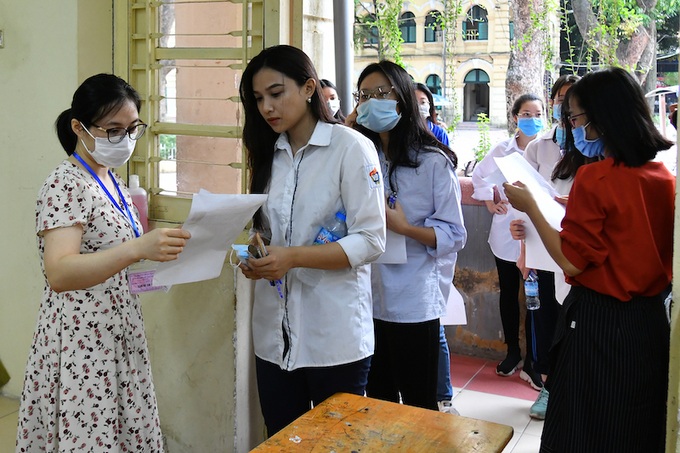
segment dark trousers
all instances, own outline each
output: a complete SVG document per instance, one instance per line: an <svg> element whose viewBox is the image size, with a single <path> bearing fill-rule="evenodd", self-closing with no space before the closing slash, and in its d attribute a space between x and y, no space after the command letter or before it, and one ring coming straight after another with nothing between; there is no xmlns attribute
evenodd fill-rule
<svg viewBox="0 0 680 453"><path fill-rule="evenodd" d="M521 273L514 262L506 261L494 256L496 264L498 276L500 293L499 302L500 313L505 342L508 349L508 353L520 354L519 339L519 325L520 321L519 296L519 291L521 279Z"/></svg>
<svg viewBox="0 0 680 453"><path fill-rule="evenodd" d="M375 350L366 388L368 396L386 401L399 402L399 394L404 404L437 410L437 387L440 328L439 319L418 323L398 323L374 320L375 336Z"/></svg>
<svg viewBox="0 0 680 453"><path fill-rule="evenodd" d="M258 390L261 408L267 429L268 436L272 436L306 412L311 409L312 405L317 405L336 393L341 392L364 395L369 370L371 363L371 356L353 363L327 367L316 367L302 368L291 371L282 370L279 366L256 357L256 369Z"/></svg>
<svg viewBox="0 0 680 453"><path fill-rule="evenodd" d="M555 297L555 285L554 281L555 275L553 272L539 270L537 271L539 286L539 298L542 306L537 310L533 311L533 326L535 335L535 339L533 347L534 355L531 360L534 362L534 370L541 374L548 375L551 367L550 348L552 344L559 312L561 308Z"/></svg>

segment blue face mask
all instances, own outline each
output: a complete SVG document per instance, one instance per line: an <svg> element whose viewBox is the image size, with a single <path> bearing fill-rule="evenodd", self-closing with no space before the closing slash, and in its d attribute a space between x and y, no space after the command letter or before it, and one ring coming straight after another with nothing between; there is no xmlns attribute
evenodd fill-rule
<svg viewBox="0 0 680 453"><path fill-rule="evenodd" d="M600 156L604 156L604 144L599 136L597 139L591 140L586 139L586 133L585 129L590 123L573 129L574 144L579 151L585 156L590 158Z"/></svg>
<svg viewBox="0 0 680 453"><path fill-rule="evenodd" d="M535 135L543 129L543 123L541 118L520 118L518 121L518 127L522 133L530 137Z"/></svg>
<svg viewBox="0 0 680 453"><path fill-rule="evenodd" d="M555 120L559 122L560 120L561 122L561 110L562 104L554 104L553 107L553 111L552 115Z"/></svg>
<svg viewBox="0 0 680 453"><path fill-rule="evenodd" d="M565 132L564 128L558 126L555 131L555 140L558 145L560 149L564 149L566 144L566 141Z"/></svg>
<svg viewBox="0 0 680 453"><path fill-rule="evenodd" d="M357 108L357 117L356 122L370 130L377 133L387 132L394 128L402 116L396 112L397 100L369 98L369 100L360 104Z"/></svg>

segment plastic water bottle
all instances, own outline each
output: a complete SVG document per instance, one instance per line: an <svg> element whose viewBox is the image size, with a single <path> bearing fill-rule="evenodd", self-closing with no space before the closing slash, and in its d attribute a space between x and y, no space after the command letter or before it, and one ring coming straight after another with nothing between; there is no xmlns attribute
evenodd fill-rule
<svg viewBox="0 0 680 453"><path fill-rule="evenodd" d="M527 278L525 279L524 284L526 300L526 308L529 310L536 310L540 308L540 301L538 291L538 277L535 270L531 270Z"/></svg>
<svg viewBox="0 0 680 453"><path fill-rule="evenodd" d="M131 174L129 180L129 186L128 191L132 199L133 204L137 209L140 221L144 233L149 231L148 224L148 194L144 189L140 187L139 179L139 175Z"/></svg>
<svg viewBox="0 0 680 453"><path fill-rule="evenodd" d="M314 244L324 244L334 242L347 235L346 219L346 215L344 211L338 211L335 215L332 225L320 229L314 241Z"/></svg>

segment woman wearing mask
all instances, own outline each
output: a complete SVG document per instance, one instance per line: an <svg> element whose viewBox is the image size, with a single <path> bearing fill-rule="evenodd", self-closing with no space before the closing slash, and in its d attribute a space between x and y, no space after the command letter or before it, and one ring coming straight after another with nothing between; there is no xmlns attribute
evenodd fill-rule
<svg viewBox="0 0 680 453"><path fill-rule="evenodd" d="M261 407L269 436L273 435L311 408L339 391L363 395L374 349L369 262L375 260L384 251L385 237L384 203L380 165L372 143L355 130L336 123L326 106L317 74L308 56L297 48L281 45L265 49L250 61L243 74L240 90L245 116L243 135L251 173L250 192L268 194L268 199L253 219L254 230L270 241L267 256L249 259L241 268L245 277L256 280L252 322L258 388ZM336 242L314 245L319 229L329 223L339 210L345 213L347 234ZM281 280L281 295L269 282Z"/></svg>
<svg viewBox="0 0 680 453"><path fill-rule="evenodd" d="M562 75L555 82L551 90L551 97L549 102L552 108L552 117L555 122L552 128L539 136L528 144L523 156L540 175L548 182L552 184L560 195L567 196L571 187L572 178L559 179L552 176L557 163L561 161L565 148L565 130L561 114L564 100L568 90L580 77L576 75ZM565 286L563 273L556 275L552 272L543 270L535 270L538 276L539 296L542 305L531 314L533 325L534 345L533 368L541 377L542 382L545 383L550 364L548 352L551 346L560 303L562 303L564 295L557 301L555 288ZM544 419L549 395L548 390L543 386L534 404L530 409L530 417L538 419ZM518 264L525 278L529 271L524 265L522 253ZM514 219L511 223L511 228L516 224L523 221Z"/></svg>
<svg viewBox="0 0 680 453"><path fill-rule="evenodd" d="M367 396L398 403L400 395L404 404L437 410L437 384L440 328L439 319L443 314L452 284L457 253L464 246L467 237L460 202L460 188L455 171L457 160L455 154L430 133L419 111L411 78L401 67L389 60L367 65L358 78L357 107L348 118L348 122L374 141L385 177L385 194L389 202L386 210L387 228L405 237L407 260L404 264L376 264L372 265L373 295L373 311L376 347L368 379Z"/></svg>
<svg viewBox="0 0 680 453"><path fill-rule="evenodd" d="M438 140L448 147L450 145L449 138L444 128L437 123L437 115L432 94L427 86L421 83L414 83L415 88L416 98L418 103L418 107L421 114L426 120L429 128Z"/></svg>
<svg viewBox="0 0 680 453"><path fill-rule="evenodd" d="M499 171L494 159L516 153L523 154L526 147L544 127L542 115L544 108L542 100L534 94L523 94L515 100L511 112L517 124L517 131L513 136L497 144L492 149L475 168L471 178L474 188L472 197L485 202L487 208L493 215L488 242L495 259L498 275L500 290L499 307L507 351L507 357L496 366L496 373L501 376L509 376L515 373L522 359L519 341L520 312L518 296L522 276L516 264L520 251L520 243L512 238L509 228L512 218L508 215L507 200L502 192L499 193L493 180L493 174ZM536 391L542 388L541 376L533 370L531 360L533 353L530 335L526 335L526 355L520 377L528 382ZM531 320L528 314L525 319L525 332L531 332Z"/></svg>
<svg viewBox="0 0 680 453"><path fill-rule="evenodd" d="M503 185L509 200L516 209L527 213L551 256L564 271L572 287L565 301L558 323L555 342L557 352L554 369L549 376L550 396L541 443L541 452L597 451L602 452L665 452L666 400L668 384L669 326L663 303L671 281L672 268L675 179L662 162L653 162L657 152L671 147L672 143L661 136L654 124L645 98L637 79L621 68L611 68L587 74L570 89L569 107L575 147L587 157L604 156L603 160L583 166L577 172L568 200L561 232L553 229L540 211L531 193L520 182ZM625 110L626 115L611 115Z"/></svg>
<svg viewBox="0 0 680 453"><path fill-rule="evenodd" d="M38 197L36 215L38 245L45 284L36 330L26 370L17 435L17 451L164 451L140 304L137 296L130 293L127 267L141 260L167 261L177 259L190 235L182 229L156 229L145 235L123 181L110 170L126 164L146 126L139 118L140 98L136 91L118 76L101 73L84 81L74 94L71 107L58 117L56 127L59 139L68 157L47 178Z"/></svg>
<svg viewBox="0 0 680 453"><path fill-rule="evenodd" d="M338 95L336 87L333 83L326 79L320 79L320 85L327 104L334 118L339 121L344 123L346 117L342 111L340 99Z"/></svg>

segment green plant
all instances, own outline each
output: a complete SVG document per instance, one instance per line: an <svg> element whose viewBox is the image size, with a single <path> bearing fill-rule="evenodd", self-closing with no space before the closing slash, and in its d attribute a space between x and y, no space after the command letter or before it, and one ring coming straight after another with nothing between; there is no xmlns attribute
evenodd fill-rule
<svg viewBox="0 0 680 453"><path fill-rule="evenodd" d="M373 12L365 7L362 2L355 0L355 48L359 45L359 41L364 41L371 36L371 28L376 27L378 43L374 46L378 52L378 60L389 59L404 68L405 65L401 55L403 39L399 22L400 13L404 3L400 0L373 0L372 5ZM364 13L359 13L358 8L362 9Z"/></svg>
<svg viewBox="0 0 680 453"><path fill-rule="evenodd" d="M161 134L159 137L159 150L161 159L166 160L174 160L176 157L176 135Z"/></svg>
<svg viewBox="0 0 680 453"><path fill-rule="evenodd" d="M460 23L459 19L462 14L462 0L443 0L444 7L443 12L438 19L438 24L444 32L445 78L444 76L445 94L453 104L453 112L448 121L447 132L453 134L462 117L459 106L458 97L455 88L455 70L457 63L455 58L453 58L456 42L459 35L458 29Z"/></svg>
<svg viewBox="0 0 680 453"><path fill-rule="evenodd" d="M478 120L477 124L477 128L479 133L479 141L477 146L473 149L475 158L477 162L481 161L491 149L490 128L490 121L488 117L485 113L479 113L477 116Z"/></svg>

